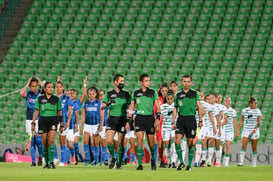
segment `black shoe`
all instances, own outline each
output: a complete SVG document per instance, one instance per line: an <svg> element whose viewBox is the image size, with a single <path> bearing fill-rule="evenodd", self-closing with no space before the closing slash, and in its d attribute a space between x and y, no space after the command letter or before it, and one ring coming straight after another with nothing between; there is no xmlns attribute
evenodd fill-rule
<svg viewBox="0 0 273 181"><path fill-rule="evenodd" d="M56 169L56 167L54 163L55 162L51 162L49 166L50 166L51 169Z"/></svg>
<svg viewBox="0 0 273 181"><path fill-rule="evenodd" d="M191 166L188 165L186 168L186 171L191 171L192 170Z"/></svg>
<svg viewBox="0 0 273 181"><path fill-rule="evenodd" d="M36 167L36 163L32 162L33 163L29 166L33 167Z"/></svg>
<svg viewBox="0 0 273 181"><path fill-rule="evenodd" d="M171 165L173 166L170 168L176 168L176 166L174 162L173 161Z"/></svg>
<svg viewBox="0 0 273 181"><path fill-rule="evenodd" d="M127 165L128 162L128 158L125 158L124 164Z"/></svg>
<svg viewBox="0 0 273 181"><path fill-rule="evenodd" d="M116 168L120 170L121 168L122 170L122 164L117 162L116 164Z"/></svg>
<svg viewBox="0 0 273 181"><path fill-rule="evenodd" d="M44 169L50 169L51 168L50 165L46 164L43 168Z"/></svg>
<svg viewBox="0 0 273 181"><path fill-rule="evenodd" d="M151 160L151 168L152 170L156 170L156 165L155 160Z"/></svg>
<svg viewBox="0 0 273 181"><path fill-rule="evenodd" d="M42 166L42 157L38 157L38 166Z"/></svg>
<svg viewBox="0 0 273 181"><path fill-rule="evenodd" d="M200 164L200 167L206 167L206 163L203 159Z"/></svg>
<svg viewBox="0 0 273 181"><path fill-rule="evenodd" d="M112 158L111 162L109 166L109 169L113 169L116 165L117 158L116 160L116 158Z"/></svg>
<svg viewBox="0 0 273 181"><path fill-rule="evenodd" d="M161 168L167 168L168 166L168 164L166 164L162 161L161 160L160 167Z"/></svg>
<svg viewBox="0 0 273 181"><path fill-rule="evenodd" d="M178 171L183 170L181 169L185 167L185 164L184 163L180 163L177 168Z"/></svg>
<svg viewBox="0 0 273 181"><path fill-rule="evenodd" d="M143 166L141 165L139 165L136 170L143 170Z"/></svg>
<svg viewBox="0 0 273 181"><path fill-rule="evenodd" d="M108 166L108 161L105 161L104 164L106 166Z"/></svg>
<svg viewBox="0 0 273 181"><path fill-rule="evenodd" d="M75 165L78 165L78 157L75 157L75 162L76 160Z"/></svg>
<svg viewBox="0 0 273 181"><path fill-rule="evenodd" d="M168 168L171 168L172 166L172 164L170 164L169 163Z"/></svg>

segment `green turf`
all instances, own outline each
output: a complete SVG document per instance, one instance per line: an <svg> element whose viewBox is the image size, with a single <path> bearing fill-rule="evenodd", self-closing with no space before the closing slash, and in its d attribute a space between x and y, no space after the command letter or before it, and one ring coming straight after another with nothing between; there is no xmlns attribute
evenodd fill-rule
<svg viewBox="0 0 273 181"><path fill-rule="evenodd" d="M246 181L254 180L257 181L272 180L272 176L273 166L258 166L255 168L248 166L241 167L231 166L227 168L193 168L191 172L186 172L185 170L177 171L174 169L158 169L152 172L149 165L144 165L144 171L135 171L136 166L127 165L122 168L122 170L109 170L108 167L91 167L93 166L86 167L82 165L65 167L58 167L54 170L45 170L40 167L30 167L28 163L0 163L0 181L8 181L12 180L21 181L57 181L82 181L87 180L98 181L103 180L110 181L115 180L124 181L145 181L143 180L156 181L164 180L166 181L185 180L190 181L194 180L199 181L210 181L214 180L221 181L235 181L239 180Z"/></svg>

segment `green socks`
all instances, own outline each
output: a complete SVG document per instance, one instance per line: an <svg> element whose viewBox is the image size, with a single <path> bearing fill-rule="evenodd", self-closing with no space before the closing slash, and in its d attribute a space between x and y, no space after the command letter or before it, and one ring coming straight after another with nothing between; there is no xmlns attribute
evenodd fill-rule
<svg viewBox="0 0 273 181"><path fill-rule="evenodd" d="M142 162L143 150L141 146L137 146L136 151L137 153L137 157L139 165L142 165Z"/></svg>
<svg viewBox="0 0 273 181"><path fill-rule="evenodd" d="M112 158L116 158L115 157L114 145L112 144L107 146L110 154Z"/></svg>
<svg viewBox="0 0 273 181"><path fill-rule="evenodd" d="M49 161L52 162L53 162L54 157L55 147L54 145L49 145L48 149L49 155Z"/></svg>
<svg viewBox="0 0 273 181"><path fill-rule="evenodd" d="M179 159L181 164L182 162L183 164L183 159L181 145L179 144L175 144L175 148Z"/></svg>
<svg viewBox="0 0 273 181"><path fill-rule="evenodd" d="M188 166L192 166L191 165L194 155L194 147L192 147L189 149L188 158Z"/></svg>
<svg viewBox="0 0 273 181"><path fill-rule="evenodd" d="M123 146L121 147L120 145L119 150L119 156L118 163L121 163L122 161L123 156L124 152L124 147Z"/></svg>
<svg viewBox="0 0 273 181"><path fill-rule="evenodd" d="M43 152L44 160L45 158L45 163L48 164L49 163L48 160L49 162L48 148L44 148Z"/></svg>

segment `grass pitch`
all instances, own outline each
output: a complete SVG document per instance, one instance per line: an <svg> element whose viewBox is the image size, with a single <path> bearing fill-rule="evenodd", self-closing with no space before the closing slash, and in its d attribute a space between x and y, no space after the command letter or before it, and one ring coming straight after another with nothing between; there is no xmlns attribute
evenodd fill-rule
<svg viewBox="0 0 273 181"><path fill-rule="evenodd" d="M197 168L193 168L191 172L187 172L184 170L180 171L176 171L176 169L165 169L159 168L155 171L150 170L150 165L144 165L144 171L136 171L136 166L129 165L123 166L122 170L115 170L117 169L110 170L105 166L96 166L98 167L90 166L86 167L81 164L76 166L58 167L54 170L50 169L46 170L41 167L30 167L28 163L0 163L0 181L71 181L82 181L86 180L101 181L124 181L122 180L131 181L159 181L163 180L168 181L179 181L183 180L190 181L210 181L214 180L221 181L252 181L272 180L273 174L273 166L258 166L255 168L248 166L238 168L237 166L231 166L227 168Z"/></svg>

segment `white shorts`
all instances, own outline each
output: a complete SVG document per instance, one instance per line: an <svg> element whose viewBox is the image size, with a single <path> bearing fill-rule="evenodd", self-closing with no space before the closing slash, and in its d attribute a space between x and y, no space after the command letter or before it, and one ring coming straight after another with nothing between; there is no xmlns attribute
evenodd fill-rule
<svg viewBox="0 0 273 181"><path fill-rule="evenodd" d="M241 137L244 138L242 137L246 137L250 139L259 139L260 135L259 129L257 129L257 131L252 135L251 136L252 131L247 130L243 130Z"/></svg>
<svg viewBox="0 0 273 181"><path fill-rule="evenodd" d="M100 132L99 133L99 134L101 138L102 139L106 139L106 126L103 126L103 130Z"/></svg>
<svg viewBox="0 0 273 181"><path fill-rule="evenodd" d="M80 135L80 125L78 125L78 131L74 133L75 137L79 137Z"/></svg>
<svg viewBox="0 0 273 181"><path fill-rule="evenodd" d="M114 140L117 141L118 141L118 132L116 132L114 136Z"/></svg>
<svg viewBox="0 0 273 181"><path fill-rule="evenodd" d="M173 130L166 129L162 129L162 137L163 141L167 141L172 140L170 139L176 135L173 135L173 132L174 134Z"/></svg>
<svg viewBox="0 0 273 181"><path fill-rule="evenodd" d="M98 128L98 124L96 125L90 125L84 124L84 127L83 132L87 132L91 135L90 136L97 134L99 134Z"/></svg>
<svg viewBox="0 0 273 181"><path fill-rule="evenodd" d="M226 138L225 129L223 128L221 128L221 139L220 137L221 142L225 142Z"/></svg>
<svg viewBox="0 0 273 181"><path fill-rule="evenodd" d="M26 133L29 135L31 135L32 131L31 130L31 126L32 120L26 120L25 124L26 126ZM36 123L35 128L35 133L38 133L38 120L36 120L35 123Z"/></svg>
<svg viewBox="0 0 273 181"><path fill-rule="evenodd" d="M220 138L218 135L218 131L219 131L217 128L217 132L215 136L213 133L213 129L209 129L209 136L207 137L217 139L221 139L221 135Z"/></svg>
<svg viewBox="0 0 273 181"><path fill-rule="evenodd" d="M135 131L133 130L131 131L127 131L125 135L125 138L129 138L128 139L132 138L136 138Z"/></svg>
<svg viewBox="0 0 273 181"><path fill-rule="evenodd" d="M234 132L226 132L222 135L225 135L223 137L224 141L233 141L234 137ZM222 138L221 136L221 140L222 142Z"/></svg>
<svg viewBox="0 0 273 181"><path fill-rule="evenodd" d="M62 133L59 135L63 136L67 136L68 132L69 129L67 127L66 129L64 128ZM58 127L59 128L59 124ZM58 129L58 130L59 130L60 129Z"/></svg>
<svg viewBox="0 0 273 181"><path fill-rule="evenodd" d="M200 132L198 136L199 137L197 138L202 140L206 138L204 137L209 137L209 128L208 127L202 126Z"/></svg>
<svg viewBox="0 0 273 181"><path fill-rule="evenodd" d="M66 139L69 141L74 141L75 138L74 129L68 129Z"/></svg>

